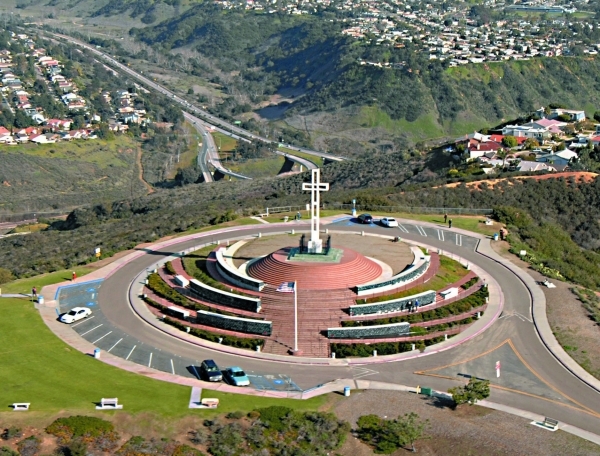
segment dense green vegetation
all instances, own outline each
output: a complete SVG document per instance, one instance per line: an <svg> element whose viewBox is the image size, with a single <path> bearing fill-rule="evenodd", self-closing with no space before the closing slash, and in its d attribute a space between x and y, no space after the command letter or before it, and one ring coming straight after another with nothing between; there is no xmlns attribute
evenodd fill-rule
<svg viewBox="0 0 600 456"><path fill-rule="evenodd" d="M490 380L481 380L474 377L471 377L466 385L463 386L450 388L448 391L451 395L456 405L468 404L473 405L477 402L490 396Z"/></svg>
<svg viewBox="0 0 600 456"><path fill-rule="evenodd" d="M247 454L265 454L282 456L289 455L299 455L314 456L328 454L343 444L350 430L350 425L346 422L337 419L333 413L313 412L300 412L284 406L272 406L255 410L247 415L232 413L227 415L228 421L221 420L205 421L205 427L198 430L193 438L206 442L210 453L215 456L235 456Z"/></svg>
<svg viewBox="0 0 600 456"><path fill-rule="evenodd" d="M385 419L373 414L360 416L357 422L357 436L364 442L374 447L375 453L390 454L394 452L399 448L410 447L412 452L416 452L415 441L421 438L425 429L429 425L429 420L421 420L416 413L411 412L394 419Z"/></svg>

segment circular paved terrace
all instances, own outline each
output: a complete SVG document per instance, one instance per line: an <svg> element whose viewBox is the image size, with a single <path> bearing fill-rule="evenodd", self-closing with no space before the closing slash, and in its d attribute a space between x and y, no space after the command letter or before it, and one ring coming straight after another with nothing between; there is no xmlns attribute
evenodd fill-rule
<svg viewBox="0 0 600 456"><path fill-rule="evenodd" d="M329 290L347 288L373 281L382 275L382 267L377 263L349 248L340 247L333 249L332 260L316 255L312 256L303 255L300 260L298 255L294 256L295 248L285 247L252 262L247 269L248 275L272 285L276 286L284 282L297 282L298 288L312 290Z"/></svg>

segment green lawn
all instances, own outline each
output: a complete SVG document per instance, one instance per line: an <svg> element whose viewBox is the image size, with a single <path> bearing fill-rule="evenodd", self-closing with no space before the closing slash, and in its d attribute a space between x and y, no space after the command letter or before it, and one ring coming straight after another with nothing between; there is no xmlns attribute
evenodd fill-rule
<svg viewBox="0 0 600 456"><path fill-rule="evenodd" d="M282 168L285 162L285 158L281 156L274 156L267 158L251 159L241 162L229 162L225 164L230 170L252 178L257 178L272 177L278 175Z"/></svg>
<svg viewBox="0 0 600 456"><path fill-rule="evenodd" d="M214 132L210 134L212 135L216 146L219 151L220 151L220 155L235 150L237 144L237 140L229 136L219 132Z"/></svg>
<svg viewBox="0 0 600 456"><path fill-rule="evenodd" d="M16 402L31 402L31 413L41 412L45 415L61 412L95 414L94 403L103 397L117 397L124 406L123 412L108 412L134 414L145 412L175 418L193 414L202 416L220 414L238 410L249 411L255 408L273 405L282 405L298 409L315 410L326 401L326 396L304 401L285 399L276 399L205 391L203 397L217 397L222 401L217 411L189 411L188 406L190 394L189 387L159 381L118 369L72 349L54 335L42 321L37 311L29 301L21 299L2 299L0 309L0 385L0 402L6 410L7 405ZM9 421L12 411L0 412L0 418Z"/></svg>
<svg viewBox="0 0 600 456"><path fill-rule="evenodd" d="M72 272L75 271L78 277L84 276L92 271L94 269L84 266L77 267L67 270L62 270L27 278L20 279L0 285L0 288L3 294L25 293L29 294L34 286L37 288L38 292L45 286L61 282L72 279Z"/></svg>
<svg viewBox="0 0 600 456"><path fill-rule="evenodd" d="M323 160L321 157L310 154L305 153L283 147L278 147L277 150L281 152L300 157L310 161L320 167L322 166Z"/></svg>

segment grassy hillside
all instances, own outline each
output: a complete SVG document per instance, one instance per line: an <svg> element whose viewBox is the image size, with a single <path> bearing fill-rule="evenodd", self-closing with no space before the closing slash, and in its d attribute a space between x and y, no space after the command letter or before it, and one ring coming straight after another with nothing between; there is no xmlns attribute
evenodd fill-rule
<svg viewBox="0 0 600 456"><path fill-rule="evenodd" d="M30 144L0 147L0 184L0 210L12 211L52 209L68 207L143 195L147 191L140 179L138 160L140 151L137 142L123 134L112 141L97 140L64 142L44 145Z"/></svg>

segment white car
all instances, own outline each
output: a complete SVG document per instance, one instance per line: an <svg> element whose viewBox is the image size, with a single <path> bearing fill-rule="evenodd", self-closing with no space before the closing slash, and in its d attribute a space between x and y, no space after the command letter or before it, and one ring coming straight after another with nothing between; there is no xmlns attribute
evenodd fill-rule
<svg viewBox="0 0 600 456"><path fill-rule="evenodd" d="M390 227L398 227L398 223L396 220L396 219L389 217L385 217L381 219L381 223L383 226Z"/></svg>
<svg viewBox="0 0 600 456"><path fill-rule="evenodd" d="M89 308L79 307L75 307L68 312L64 314L60 317L60 321L69 324L82 319L90 316L92 312Z"/></svg>

